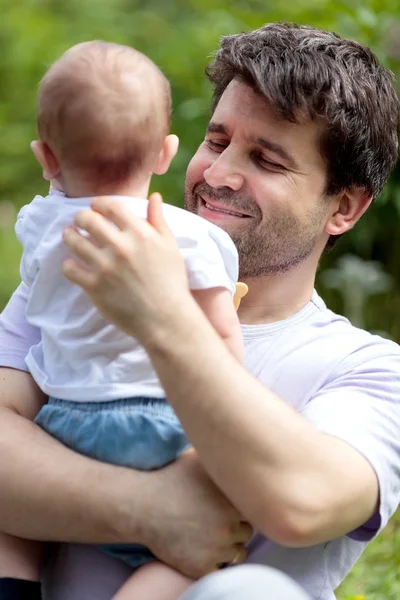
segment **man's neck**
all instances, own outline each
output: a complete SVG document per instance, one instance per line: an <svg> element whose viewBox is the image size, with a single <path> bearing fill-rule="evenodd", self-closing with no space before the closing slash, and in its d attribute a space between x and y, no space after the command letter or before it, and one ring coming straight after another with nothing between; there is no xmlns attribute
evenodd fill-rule
<svg viewBox="0 0 400 600"><path fill-rule="evenodd" d="M242 324L264 324L276 322L290 317L297 313L310 301L314 288L315 278L318 261L311 258L300 265L285 273L274 275L268 275L254 279L242 278L249 288L247 295L242 300L238 313L240 320Z"/></svg>

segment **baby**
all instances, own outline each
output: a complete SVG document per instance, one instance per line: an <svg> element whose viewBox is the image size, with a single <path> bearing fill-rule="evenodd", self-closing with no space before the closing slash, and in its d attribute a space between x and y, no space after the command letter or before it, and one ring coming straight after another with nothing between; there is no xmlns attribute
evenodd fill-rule
<svg viewBox="0 0 400 600"><path fill-rule="evenodd" d="M98 195L112 195L138 215L146 219L148 190L152 174L166 172L177 150L178 138L168 134L170 122L170 85L160 71L146 56L131 48L98 40L74 46L52 65L40 84L37 112L39 139L30 145L43 170L43 177L52 184L48 197L37 196L20 211L16 226L17 235L24 248L20 274L30 290L26 319L41 330L41 343L31 349L26 359L31 374L50 399L36 417L36 422L51 435L78 452L104 462L146 470L162 468L190 448L182 427L167 400L145 351L138 342L105 321L80 288L67 281L62 274L62 262L68 255L62 241L62 230L72 223L76 212L90 207L91 197ZM237 359L242 360L243 350L239 324L233 302L238 273L237 252L229 236L218 227L195 215L173 206L164 205L164 215L176 237L186 266L189 285L195 299ZM136 545L109 545L100 548L131 566L134 572L131 578L116 594L115 599L175 600L192 581L156 559L149 549ZM31 569L36 560L39 580L39 556L26 546Z"/></svg>

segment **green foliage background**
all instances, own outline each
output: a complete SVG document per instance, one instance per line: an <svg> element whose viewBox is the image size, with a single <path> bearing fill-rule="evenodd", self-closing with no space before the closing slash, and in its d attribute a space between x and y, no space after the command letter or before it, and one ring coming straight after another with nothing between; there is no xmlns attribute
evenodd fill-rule
<svg viewBox="0 0 400 600"><path fill-rule="evenodd" d="M103 39L133 45L150 56L172 81L174 112L172 129L181 139L180 151L167 176L154 179L153 189L161 190L167 202L181 205L185 167L203 136L209 112L210 89L202 73L221 36L255 28L269 21L293 21L329 29L369 45L395 73L400 73L400 0L297 0L290 3L273 0L24 0L0 0L0 308L4 306L19 281L18 268L20 249L13 232L16 211L36 193L46 193L46 185L30 152L29 143L35 136L35 99L38 81L50 63L72 44L89 39ZM384 192L353 231L343 238L334 251L324 256L318 276L318 288L331 308L348 316L356 324L385 334L400 342L400 168L397 168ZM339 600L397 600L400 596L400 520L395 518L386 532L375 541L339 591Z"/></svg>

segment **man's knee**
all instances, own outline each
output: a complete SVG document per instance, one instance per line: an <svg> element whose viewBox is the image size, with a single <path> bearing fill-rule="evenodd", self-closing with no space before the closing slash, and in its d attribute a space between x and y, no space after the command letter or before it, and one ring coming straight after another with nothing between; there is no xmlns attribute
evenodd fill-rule
<svg viewBox="0 0 400 600"><path fill-rule="evenodd" d="M179 600L310 600L309 596L292 580L286 575L275 569L259 565L243 565L214 573L203 578L183 594Z"/></svg>

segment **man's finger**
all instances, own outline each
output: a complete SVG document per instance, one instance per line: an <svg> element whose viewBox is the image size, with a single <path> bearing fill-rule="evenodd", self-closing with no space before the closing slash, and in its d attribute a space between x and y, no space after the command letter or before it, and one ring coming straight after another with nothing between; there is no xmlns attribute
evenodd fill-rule
<svg viewBox="0 0 400 600"><path fill-rule="evenodd" d="M95 266L98 262L98 256L100 251L89 239L85 237L72 227L66 227L63 232L63 241L72 254L91 267Z"/></svg>
<svg viewBox="0 0 400 600"><path fill-rule="evenodd" d="M170 230L164 218L162 208L163 200L161 194L157 192L151 194L149 198L148 205L147 220L157 231L162 233Z"/></svg>
<svg viewBox="0 0 400 600"><path fill-rule="evenodd" d="M134 214L123 203L108 197L96 197L91 202L91 208L97 213L99 213L116 225L119 230L123 231L130 230L136 224L140 226L140 223L146 223L143 219L134 216Z"/></svg>
<svg viewBox="0 0 400 600"><path fill-rule="evenodd" d="M244 522L241 522L236 535L235 536L235 541L239 542L240 543L245 543L249 541L253 537L253 533L254 533L253 529L249 523L242 521Z"/></svg>
<svg viewBox="0 0 400 600"><path fill-rule="evenodd" d="M70 281L80 286L85 289L89 290L93 288L94 283L95 279L95 274L90 271L83 266L79 264L73 259L67 259L63 261L62 267L63 275Z"/></svg>
<svg viewBox="0 0 400 600"><path fill-rule="evenodd" d="M230 561L231 565L234 565L239 564L245 561L247 557L248 553L246 547L241 544L237 544L234 548L234 551L232 557Z"/></svg>
<svg viewBox="0 0 400 600"><path fill-rule="evenodd" d="M75 225L89 234L93 240L95 240L101 247L108 246L114 246L117 242L119 233L112 224L107 221L102 215L92 210L83 210L76 214L74 221Z"/></svg>
<svg viewBox="0 0 400 600"><path fill-rule="evenodd" d="M229 550L229 556L227 553L226 559L215 566L219 570L220 569L225 568L243 563L246 560L248 553L247 549L241 544L237 544Z"/></svg>

